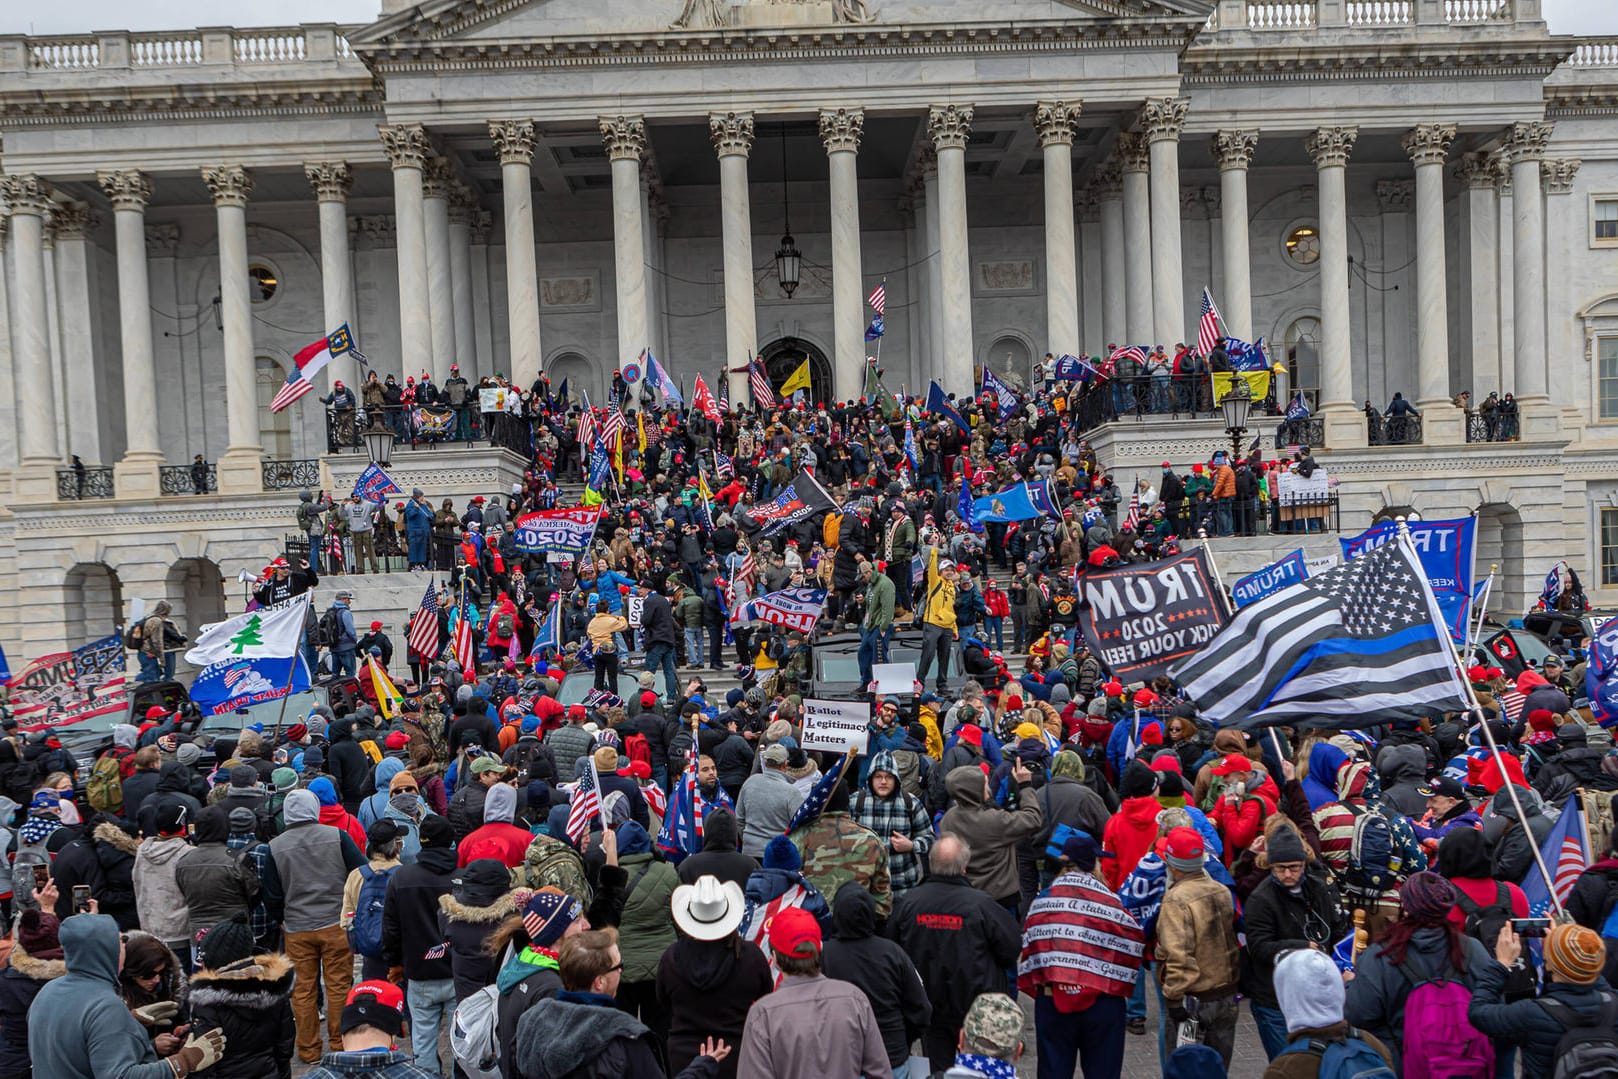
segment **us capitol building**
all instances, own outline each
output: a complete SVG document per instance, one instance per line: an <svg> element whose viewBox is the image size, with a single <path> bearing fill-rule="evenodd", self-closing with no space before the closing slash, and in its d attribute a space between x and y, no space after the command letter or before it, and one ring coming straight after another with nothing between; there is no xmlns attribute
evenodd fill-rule
<svg viewBox="0 0 1618 1079"><path fill-rule="evenodd" d="M1479 574L1500 563L1503 614L1520 614L1554 559L1569 559L1598 605L1618 606L1618 40L1550 35L1537 0L424 0L386 0L374 24L0 38L0 161L5 280L0 299L0 640L13 664L109 633L132 599L169 599L184 630L240 607L239 571L260 568L291 532L300 485L349 491L365 451L329 454L324 413L313 393L280 414L267 410L298 349L345 322L378 373L561 378L601 401L613 370L649 347L687 389L758 352L778 379L809 356L817 395L847 399L861 392L868 291L885 281L888 308L881 357L889 387L970 392L977 366L1025 381L1040 356L1194 340L1202 287L1210 287L1233 336L1262 338L1312 404L1316 458L1336 479L1345 536L1388 514L1480 515ZM1221 419L1100 421L1088 435L1122 486L1230 445ZM502 491L521 468L514 454L485 444L392 452L394 478L436 497ZM1360 409L1401 391L1423 414L1415 436L1384 445ZM1515 394L1518 438L1499 441L1452 398ZM208 493L193 493L195 455L217 468ZM1261 562L1296 545L1279 536L1256 544ZM358 383L346 357L320 379ZM1273 418L1252 427L1273 446Z"/></svg>

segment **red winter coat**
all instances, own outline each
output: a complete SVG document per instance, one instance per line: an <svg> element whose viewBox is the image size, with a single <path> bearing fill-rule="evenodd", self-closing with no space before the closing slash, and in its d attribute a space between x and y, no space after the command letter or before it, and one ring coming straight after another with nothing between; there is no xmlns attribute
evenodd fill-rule
<svg viewBox="0 0 1618 1079"><path fill-rule="evenodd" d="M1104 832L1103 848L1116 856L1112 859L1102 859L1100 864L1108 884L1116 892L1126 878L1137 866L1142 857L1151 850L1158 833L1156 817L1163 807L1154 794L1124 799L1118 812L1109 819Z"/></svg>
<svg viewBox="0 0 1618 1079"><path fill-rule="evenodd" d="M1265 820L1276 811L1275 802L1261 794L1247 794L1236 804L1221 796L1207 815L1217 828L1224 842L1224 860L1227 867L1233 864L1237 856L1249 847L1262 830Z"/></svg>

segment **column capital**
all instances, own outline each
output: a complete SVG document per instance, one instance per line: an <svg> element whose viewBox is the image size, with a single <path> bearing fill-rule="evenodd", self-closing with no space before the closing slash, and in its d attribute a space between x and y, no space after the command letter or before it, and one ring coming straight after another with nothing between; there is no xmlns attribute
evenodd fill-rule
<svg viewBox="0 0 1618 1079"><path fill-rule="evenodd" d="M1401 145L1416 167L1433 164L1443 165L1456 134L1456 126L1452 124L1422 124L1414 127L1401 138Z"/></svg>
<svg viewBox="0 0 1618 1079"><path fill-rule="evenodd" d="M33 174L8 174L0 177L0 195L4 196L10 215L20 214L43 217L51 210L52 204L48 186L42 178Z"/></svg>
<svg viewBox="0 0 1618 1079"><path fill-rule="evenodd" d="M754 116L752 112L734 112L714 113L709 116L710 137L718 156L748 156L754 137Z"/></svg>
<svg viewBox="0 0 1618 1079"><path fill-rule="evenodd" d="M1141 118L1145 133L1149 142L1178 139L1188 113L1189 99L1180 97L1149 98L1143 107Z"/></svg>
<svg viewBox="0 0 1618 1079"><path fill-rule="evenodd" d="M1091 180L1090 189L1094 191L1098 201L1121 198L1122 190L1122 180L1120 166L1118 160L1109 160L1101 165L1095 172Z"/></svg>
<svg viewBox="0 0 1618 1079"><path fill-rule="evenodd" d="M598 126L610 161L633 160L638 163L644 156L647 148L647 134L644 119L639 115L619 115L599 117Z"/></svg>
<svg viewBox="0 0 1618 1079"><path fill-rule="evenodd" d="M858 152L863 130L864 110L857 108L820 109L818 121L819 135L828 154L836 152Z"/></svg>
<svg viewBox="0 0 1618 1079"><path fill-rule="evenodd" d="M1304 140L1306 150L1318 168L1345 167L1357 138L1358 126L1340 126L1336 127L1324 127L1317 129Z"/></svg>
<svg viewBox="0 0 1618 1079"><path fill-rule="evenodd" d="M95 227L101 219L84 203L59 203L52 207L52 227L57 239L62 241L83 240L87 232Z"/></svg>
<svg viewBox="0 0 1618 1079"><path fill-rule="evenodd" d="M527 165L531 163L536 141L535 124L529 119L497 119L488 121L490 137L499 155L501 165L514 164Z"/></svg>
<svg viewBox="0 0 1618 1079"><path fill-rule="evenodd" d="M493 222L493 217L491 211L476 209L469 212L469 220L471 239L472 244L486 245L491 237Z"/></svg>
<svg viewBox="0 0 1618 1079"><path fill-rule="evenodd" d="M101 170L97 172L97 183L112 202L114 211L128 210L144 211L151 198L152 186L150 179L144 172L134 169L122 170Z"/></svg>
<svg viewBox="0 0 1618 1079"><path fill-rule="evenodd" d="M1071 144L1074 138L1075 123L1081 113L1082 103L1057 100L1047 100L1036 103L1033 123L1042 147L1053 144Z"/></svg>
<svg viewBox="0 0 1618 1079"><path fill-rule="evenodd" d="M1495 168L1490 155L1486 153L1473 151L1461 155L1456 171L1458 180L1469 189L1492 189L1495 185Z"/></svg>
<svg viewBox="0 0 1618 1079"><path fill-rule="evenodd" d="M392 125L378 125L379 136L394 169L407 168L422 169L432 153L432 148L423 125L418 122Z"/></svg>
<svg viewBox="0 0 1618 1079"><path fill-rule="evenodd" d="M1414 205L1415 191L1415 181L1411 179L1385 179L1376 181L1375 188L1380 213L1408 213Z"/></svg>
<svg viewBox="0 0 1618 1079"><path fill-rule="evenodd" d="M435 155L426 160L423 169L423 198L447 200L457 182L453 166L447 157Z"/></svg>
<svg viewBox="0 0 1618 1079"><path fill-rule="evenodd" d="M476 194L464 184L457 181L452 186L449 197L449 220L452 225L469 225L472 214L480 208Z"/></svg>
<svg viewBox="0 0 1618 1079"><path fill-rule="evenodd" d="M1491 171L1497 192L1502 196L1510 196L1512 192L1512 174L1510 157L1502 149L1488 155L1488 166Z"/></svg>
<svg viewBox="0 0 1618 1079"><path fill-rule="evenodd" d="M202 178L212 194L216 206L245 207L254 186L252 175L243 167L235 165L215 165L201 167Z"/></svg>
<svg viewBox="0 0 1618 1079"><path fill-rule="evenodd" d="M1120 132L1114 147L1114 153L1120 173L1149 173L1150 165L1149 142L1143 134L1132 132Z"/></svg>
<svg viewBox="0 0 1618 1079"><path fill-rule="evenodd" d="M1508 130L1500 151L1511 165L1529 161L1538 161L1543 159L1554 125L1546 122L1524 122L1513 123Z"/></svg>
<svg viewBox="0 0 1618 1079"><path fill-rule="evenodd" d="M177 223L169 222L147 223L144 229L147 257L172 257L176 254L180 238L180 229Z"/></svg>
<svg viewBox="0 0 1618 1079"><path fill-rule="evenodd" d="M1546 159L1541 162L1541 181L1546 195L1566 194L1571 193L1574 180L1582 162L1577 158L1563 158L1561 159Z"/></svg>
<svg viewBox="0 0 1618 1079"><path fill-rule="evenodd" d="M927 130L936 150L953 149L966 149L974 113L973 105L933 105L929 110Z"/></svg>
<svg viewBox="0 0 1618 1079"><path fill-rule="evenodd" d="M353 180L352 168L345 160L308 162L304 164L305 175L320 202L346 202Z"/></svg>
<svg viewBox="0 0 1618 1079"><path fill-rule="evenodd" d="M1211 141L1211 149L1221 171L1232 170L1245 170L1249 168L1256 149L1258 134L1257 130L1233 129L1224 129L1215 133Z"/></svg>

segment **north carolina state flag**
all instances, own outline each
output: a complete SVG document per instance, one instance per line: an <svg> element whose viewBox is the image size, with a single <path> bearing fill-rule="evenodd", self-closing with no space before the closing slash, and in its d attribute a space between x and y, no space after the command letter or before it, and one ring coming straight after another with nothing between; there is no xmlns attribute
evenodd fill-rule
<svg viewBox="0 0 1618 1079"><path fill-rule="evenodd" d="M718 406L710 390L700 375L695 377L695 384L692 397L692 406L701 412L703 416L716 423L720 422L721 416Z"/></svg>

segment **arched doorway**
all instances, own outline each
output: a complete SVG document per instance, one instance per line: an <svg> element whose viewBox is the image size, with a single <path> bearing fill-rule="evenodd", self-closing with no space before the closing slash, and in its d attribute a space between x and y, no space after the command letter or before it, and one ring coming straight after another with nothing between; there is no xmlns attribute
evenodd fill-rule
<svg viewBox="0 0 1618 1079"><path fill-rule="evenodd" d="M1001 335L991 344L985 356L985 364L998 377L1019 388L1026 388L1029 384L1034 356L1028 344L1020 338L1009 335Z"/></svg>
<svg viewBox="0 0 1618 1079"><path fill-rule="evenodd" d="M288 460L293 459L291 425L293 413L289 410L272 412L269 406L285 381L287 373L275 359L261 356L257 358L255 366L259 438L264 457L270 460Z"/></svg>
<svg viewBox="0 0 1618 1079"><path fill-rule="evenodd" d="M64 579L63 592L64 644L69 650L116 632L125 619L121 582L115 570L103 563L78 563L68 571Z"/></svg>
<svg viewBox="0 0 1618 1079"><path fill-rule="evenodd" d="M1303 317L1292 322L1287 329L1284 338L1287 359L1288 385L1292 394L1303 390L1308 406L1313 410L1319 404L1320 368L1320 319L1313 317Z"/></svg>
<svg viewBox="0 0 1618 1079"><path fill-rule="evenodd" d="M811 343L795 337L783 337L763 347L760 352L772 388L779 394L779 388L802 363L805 357L809 358L811 385L809 397L815 403L834 401L831 365L822 351Z"/></svg>
<svg viewBox="0 0 1618 1079"><path fill-rule="evenodd" d="M596 365L584 355L575 351L567 351L556 356L547 363L545 371L551 381L552 392L558 392L565 379L570 404L581 402L583 393L588 393L592 404L602 405L607 402L608 388Z"/></svg>
<svg viewBox="0 0 1618 1079"><path fill-rule="evenodd" d="M1474 553L1474 578L1479 581L1486 577L1491 563L1499 566L1489 603L1491 611L1508 613L1507 618L1525 610L1531 599L1530 588L1537 590L1538 586L1525 580L1523 558L1523 521L1517 509L1508 503L1492 502L1482 504L1476 512L1477 518Z"/></svg>
<svg viewBox="0 0 1618 1079"><path fill-rule="evenodd" d="M203 625L224 620L226 616L226 600L223 577L218 565L209 558L182 558L170 567L165 579L165 597L172 609L171 618L186 635L194 639Z"/></svg>

